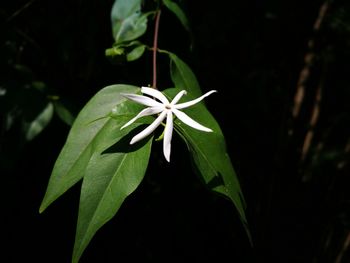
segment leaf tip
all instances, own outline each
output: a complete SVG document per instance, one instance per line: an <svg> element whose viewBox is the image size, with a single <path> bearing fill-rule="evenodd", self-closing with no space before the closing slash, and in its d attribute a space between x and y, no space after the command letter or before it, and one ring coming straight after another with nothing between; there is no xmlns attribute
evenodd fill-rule
<svg viewBox="0 0 350 263"><path fill-rule="evenodd" d="M47 206L46 204L42 203L39 208L39 214L41 214L46 210Z"/></svg>
<svg viewBox="0 0 350 263"><path fill-rule="evenodd" d="M42 214L52 202L49 198L48 199L46 194L42 201L39 208L39 213Z"/></svg>

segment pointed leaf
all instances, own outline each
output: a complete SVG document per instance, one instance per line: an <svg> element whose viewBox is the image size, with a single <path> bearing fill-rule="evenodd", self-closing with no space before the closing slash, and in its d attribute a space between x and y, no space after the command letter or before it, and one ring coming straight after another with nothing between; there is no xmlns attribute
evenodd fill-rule
<svg viewBox="0 0 350 263"><path fill-rule="evenodd" d="M174 54L169 52L166 52L171 60L171 78L176 88L183 89L187 91L193 95L193 96L198 97L201 95L201 90L198 82L196 77L188 65L178 57Z"/></svg>
<svg viewBox="0 0 350 263"><path fill-rule="evenodd" d="M32 140L34 138L43 131L44 128L48 125L51 120L52 119L54 110L53 105L50 101L40 114L31 122L30 122L27 130L25 136L28 141Z"/></svg>
<svg viewBox="0 0 350 263"><path fill-rule="evenodd" d="M150 152L152 138L149 137L138 144L135 148L130 150L129 142L131 135L125 137L121 137L115 143L114 150L101 154L106 145L105 142L97 142L99 146L92 158L87 168L86 176L84 178L81 193L78 221L73 257L73 263L78 261L86 247L98 229L101 227L115 215L126 198L129 195L139 186L144 176L148 163ZM119 131L124 122L118 122L112 130ZM133 127L127 128L130 130L141 124L133 124ZM105 136L100 136L100 140L106 141Z"/></svg>
<svg viewBox="0 0 350 263"><path fill-rule="evenodd" d="M141 91L138 87L127 85L112 85L100 90L86 105L81 111L77 117L70 131L66 142L57 159L53 169L45 196L40 208L40 213L54 201L84 176L86 168L93 154L93 146L99 134L115 120L106 116L114 109L114 114L134 115L142 108L137 104L128 102L120 93L133 93Z"/></svg>
<svg viewBox="0 0 350 263"><path fill-rule="evenodd" d="M181 23L187 31L191 31L190 30L189 22L187 17L181 8L178 4L170 0L163 0L164 5L172 12L175 14Z"/></svg>
<svg viewBox="0 0 350 263"><path fill-rule="evenodd" d="M55 111L60 119L67 124L67 125L72 126L73 123L75 118L71 112L65 106L65 105L58 101L55 101L54 104Z"/></svg>
<svg viewBox="0 0 350 263"><path fill-rule="evenodd" d="M145 33L147 28L147 14L141 14L141 0L116 0L112 8L111 14L112 28L114 38L116 43L120 43L125 41L129 41L137 38Z"/></svg>
<svg viewBox="0 0 350 263"><path fill-rule="evenodd" d="M214 118L206 108L202 102L184 110L189 116L203 125L213 130L213 132L205 132L199 131L188 126L177 119L175 121L177 131L185 141L189 149L192 158L204 182L210 189L227 197L232 201L236 208L250 240L250 236L245 215L245 205L243 196L238 179L226 150L225 140L221 130L218 124ZM178 89L169 89L164 92L171 98L181 90ZM183 102L191 100L195 98L191 93L183 97Z"/></svg>

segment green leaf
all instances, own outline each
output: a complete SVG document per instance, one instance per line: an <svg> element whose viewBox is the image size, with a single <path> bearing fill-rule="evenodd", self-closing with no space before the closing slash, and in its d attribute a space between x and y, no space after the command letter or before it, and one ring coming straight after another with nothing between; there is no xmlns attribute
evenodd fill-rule
<svg viewBox="0 0 350 263"><path fill-rule="evenodd" d="M185 141L191 154L191 156L204 182L210 189L227 197L232 201L236 208L250 240L250 235L245 214L245 205L243 196L238 179L226 150L226 145L224 136L218 124L215 119L206 108L202 102L184 110L189 116L203 125L213 130L213 132L205 132L199 131L188 126L177 119L175 121L176 130ZM165 91L165 92L169 97L173 97L181 90L172 88ZM197 97L189 93L185 97L183 101L188 101Z"/></svg>
<svg viewBox="0 0 350 263"><path fill-rule="evenodd" d="M140 45L138 46L137 46L130 51L127 55L127 61L132 61L136 60L142 56L145 50L146 46L144 45Z"/></svg>
<svg viewBox="0 0 350 263"><path fill-rule="evenodd" d="M131 116L140 111L140 105L128 101L119 93L135 93L141 90L137 87L128 85L112 85L100 90L84 107L78 115L69 133L67 140L56 161L51 175L46 193L40 208L40 212L44 211L48 206L83 177L87 166L94 152L94 145L100 133L101 133L116 121L114 118L109 117L112 109L115 114L126 116Z"/></svg>
<svg viewBox="0 0 350 263"><path fill-rule="evenodd" d="M61 120L67 124L67 125L72 126L73 122L74 122L75 118L71 112L60 102L58 101L54 101L54 107L55 111Z"/></svg>
<svg viewBox="0 0 350 263"><path fill-rule="evenodd" d="M48 125L51 120L52 119L54 110L53 105L50 101L43 110L33 121L29 123L25 136L28 141L32 140L35 137L42 132L44 128Z"/></svg>
<svg viewBox="0 0 350 263"><path fill-rule="evenodd" d="M126 198L129 195L139 186L144 176L147 167L150 154L152 137L139 143L136 149L131 149L129 143L133 135L124 137L120 136L108 152L101 154L107 144L104 142L96 142L100 145L93 156L87 168L87 171L82 185L79 212L76 237L73 255L73 262L77 262L90 241L98 229L101 227L115 215ZM120 121L115 121L115 127L111 130L120 130L120 127L126 122ZM105 141L107 137L100 135L100 140ZM135 125L128 130L134 129Z"/></svg>
<svg viewBox="0 0 350 263"><path fill-rule="evenodd" d="M164 5L172 12L175 14L181 23L187 31L190 31L189 21L187 17L183 11L178 4L170 0L163 0Z"/></svg>
<svg viewBox="0 0 350 263"><path fill-rule="evenodd" d="M196 77L188 65L178 57L174 54L169 52L166 52L171 60L171 78L176 88L184 89L185 90L192 94L193 96L197 97L201 95L201 90Z"/></svg>
<svg viewBox="0 0 350 263"><path fill-rule="evenodd" d="M141 0L116 0L113 5L111 13L112 29L114 38L116 43L120 43L138 38L146 32L147 26L147 18L148 14L141 14Z"/></svg>
<svg viewBox="0 0 350 263"><path fill-rule="evenodd" d="M125 50L123 46L121 45L116 45L111 48L106 49L105 52L105 56L114 58L117 57L124 57L125 55Z"/></svg>
<svg viewBox="0 0 350 263"><path fill-rule="evenodd" d="M138 41L131 41L133 42L126 43L116 44L111 48L105 50L105 55L113 62L119 62L132 61L136 60L142 56L145 50L146 46L140 42Z"/></svg>

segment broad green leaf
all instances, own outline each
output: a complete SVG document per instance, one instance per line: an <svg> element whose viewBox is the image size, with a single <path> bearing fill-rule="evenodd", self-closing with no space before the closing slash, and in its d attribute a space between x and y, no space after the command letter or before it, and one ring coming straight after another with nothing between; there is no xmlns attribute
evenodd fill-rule
<svg viewBox="0 0 350 263"><path fill-rule="evenodd" d="M175 121L176 130L185 141L189 149L192 158L204 182L210 189L227 197L232 201L236 208L248 235L250 237L245 214L245 205L243 196L238 179L226 150L226 143L222 132L218 124L215 119L206 108L202 102L184 110L189 116L203 125L213 130L213 132L205 132L199 131L188 126L177 119ZM179 89L169 89L164 92L170 97L174 97L174 95L180 91ZM190 93L184 97L183 101L187 101L196 98Z"/></svg>
<svg viewBox="0 0 350 263"><path fill-rule="evenodd" d="M190 30L189 22L187 17L181 8L178 4L170 0L163 0L164 5L172 12L175 14L181 23L187 31L191 31Z"/></svg>
<svg viewBox="0 0 350 263"><path fill-rule="evenodd" d="M135 39L139 37L145 33L147 28L147 14L141 14L141 0L116 0L112 8L111 14L112 28L113 34L116 44Z"/></svg>
<svg viewBox="0 0 350 263"><path fill-rule="evenodd" d="M140 184L144 176L147 167L150 154L152 137L139 142L133 149L129 144L131 137L135 135L133 128L141 124L134 125L128 129L133 131L132 136L114 136L115 145L109 148L113 150L107 150L106 153L102 153L108 145L106 142L112 133L117 134L121 126L126 122L117 118L108 133L101 135L96 143L98 145L96 151L89 164L82 185L77 228L76 237L73 255L73 262L77 262L88 244L96 232L101 227L115 215L124 201Z"/></svg>
<svg viewBox="0 0 350 263"><path fill-rule="evenodd" d="M171 60L171 78L176 88L184 89L185 90L192 94L193 96L197 97L201 95L201 90L197 80L194 74L188 65L184 62L178 57L174 54L169 52L166 52L169 56Z"/></svg>
<svg viewBox="0 0 350 263"><path fill-rule="evenodd" d="M134 115L141 109L138 104L128 102L120 93L134 93L140 90L138 87L127 85L112 85L100 90L85 106L78 115L69 133L67 140L56 161L50 178L46 193L40 208L40 212L44 211L48 206L84 176L86 168L91 158L94 153L93 148L98 135L104 131L111 123L115 121L114 118L104 117L110 114L113 108L114 114L127 115Z"/></svg>
<svg viewBox="0 0 350 263"><path fill-rule="evenodd" d="M35 137L40 133L42 132L44 128L48 125L51 120L53 116L54 109L53 105L50 101L40 114L31 122L30 122L26 132L25 136L28 141L32 140Z"/></svg>
<svg viewBox="0 0 350 263"><path fill-rule="evenodd" d="M54 107L55 111L61 120L67 124L67 125L72 126L73 123L75 118L71 112L60 102L58 101L54 101Z"/></svg>

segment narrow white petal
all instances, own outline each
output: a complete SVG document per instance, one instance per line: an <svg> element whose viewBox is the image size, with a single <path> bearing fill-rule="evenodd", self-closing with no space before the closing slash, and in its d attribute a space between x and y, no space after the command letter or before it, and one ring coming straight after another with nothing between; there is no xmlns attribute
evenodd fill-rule
<svg viewBox="0 0 350 263"><path fill-rule="evenodd" d="M164 119L166 115L166 111L163 111L155 120L155 121L142 131L140 133L133 137L130 143L131 144L133 144L141 140L151 134L161 123Z"/></svg>
<svg viewBox="0 0 350 263"><path fill-rule="evenodd" d="M213 93L218 92L215 90L211 90L213 91L210 91L206 93L198 98L184 103L181 103L173 106L177 109L181 109L189 107L199 102L205 98L206 97L212 94Z"/></svg>
<svg viewBox="0 0 350 263"><path fill-rule="evenodd" d="M183 122L189 126L196 129L207 132L212 132L212 130L202 125L195 121L186 114L176 109L172 109L173 113Z"/></svg>
<svg viewBox="0 0 350 263"><path fill-rule="evenodd" d="M171 102L171 105L175 105L182 97L182 96L187 94L188 93L184 90L183 90L179 92L174 98Z"/></svg>
<svg viewBox="0 0 350 263"><path fill-rule="evenodd" d="M146 108L144 109L140 112L133 118L131 120L121 127L121 129L123 129L131 124L137 120L138 118L151 115L157 114L161 112L164 108L163 106L154 106L156 107L152 107Z"/></svg>
<svg viewBox="0 0 350 263"><path fill-rule="evenodd" d="M162 104L153 99L146 96L139 95L135 94L130 94L122 93L121 95L131 100L140 104L142 104L146 106L152 107L153 106L158 106L162 105Z"/></svg>
<svg viewBox="0 0 350 263"><path fill-rule="evenodd" d="M165 97L163 93L153 88L143 87L141 88L141 92L148 95L156 98L162 102L164 104L169 104L169 102L167 98Z"/></svg>
<svg viewBox="0 0 350 263"><path fill-rule="evenodd" d="M173 129L173 119L172 112L170 111L167 112L167 116L166 125L164 131L163 152L164 155L166 160L169 162L170 162L171 144L172 135Z"/></svg>

